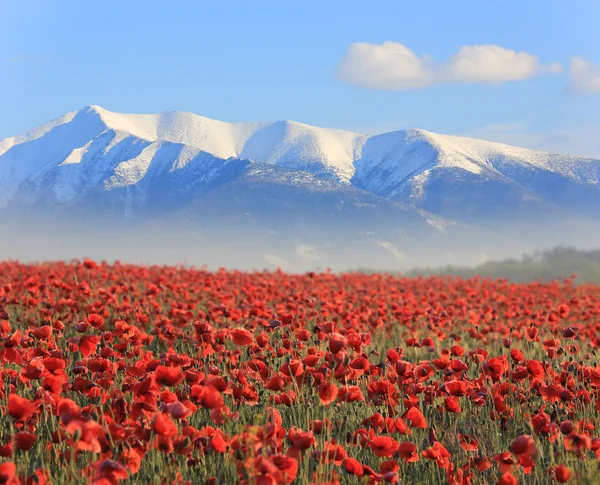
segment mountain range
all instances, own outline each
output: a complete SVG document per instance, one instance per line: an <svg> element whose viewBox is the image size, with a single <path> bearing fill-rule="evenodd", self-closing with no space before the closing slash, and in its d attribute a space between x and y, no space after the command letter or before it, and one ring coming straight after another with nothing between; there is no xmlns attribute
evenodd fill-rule
<svg viewBox="0 0 600 485"><path fill-rule="evenodd" d="M265 262L295 269L315 266L350 267L402 267L419 264L480 262L477 258L536 247L588 243L600 233L600 160L516 148L501 144L410 129L373 136L316 127L290 121L225 123L182 111L143 115L114 113L97 106L88 106L14 137L0 140L0 220L13 244L0 249L7 256L20 257L24 235L38 240L34 228L45 227L44 239L60 245L60 233L70 235L70 241L95 232L131 238L132 257L145 257L141 249L151 241L177 249L169 257L193 262L230 264L232 254L245 255L235 265L258 267ZM94 250L88 242L74 252ZM25 257L35 257L35 244ZM178 246L174 239L187 241Z"/></svg>

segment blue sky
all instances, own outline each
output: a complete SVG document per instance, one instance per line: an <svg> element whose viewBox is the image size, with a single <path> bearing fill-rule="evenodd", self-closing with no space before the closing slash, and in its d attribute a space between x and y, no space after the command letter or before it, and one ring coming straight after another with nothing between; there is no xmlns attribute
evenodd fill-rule
<svg viewBox="0 0 600 485"><path fill-rule="evenodd" d="M597 0L409 1L249 1L188 2L184 1L19 1L3 1L0 39L0 139L17 134L50 119L89 104L97 104L112 111L144 113L182 109L225 121L290 119L316 125L372 133L415 127L444 133L469 135L526 146L600 157L600 29L600 4ZM488 77L464 70L476 54L469 46L498 46L504 52L525 53L498 71L497 60L485 49L475 60L491 70ZM407 84L402 77L414 67L424 67L425 76ZM403 64L406 52L412 65Z"/></svg>

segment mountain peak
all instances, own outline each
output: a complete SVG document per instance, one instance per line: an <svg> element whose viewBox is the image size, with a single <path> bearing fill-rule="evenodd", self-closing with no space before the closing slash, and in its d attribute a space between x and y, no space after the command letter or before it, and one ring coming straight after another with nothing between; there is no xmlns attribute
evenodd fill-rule
<svg viewBox="0 0 600 485"><path fill-rule="evenodd" d="M98 105L91 104L85 106L78 111L87 112L95 112L100 113L108 111Z"/></svg>

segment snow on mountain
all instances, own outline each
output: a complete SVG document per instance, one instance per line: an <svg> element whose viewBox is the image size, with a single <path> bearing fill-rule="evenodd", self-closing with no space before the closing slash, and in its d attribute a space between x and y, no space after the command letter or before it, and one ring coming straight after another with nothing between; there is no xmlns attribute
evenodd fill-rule
<svg viewBox="0 0 600 485"><path fill-rule="evenodd" d="M249 166L253 171L264 165L280 167L270 174L284 183L286 169L294 179L301 172L310 174L314 183L327 179L373 193L378 196L406 203L434 215L475 223L486 214L510 218L516 215L536 216L557 210L594 217L600 201L600 161L524 149L466 138L437 134L418 129L394 132L370 137L340 130L320 128L290 121L267 123L227 123L184 112L169 112L158 114L119 114L94 106L89 106L40 126L22 135L0 141L0 207L38 207L72 205L86 199L91 206L98 197L108 204L123 204L140 209L159 200L168 205L168 199L176 193L181 203L239 175Z"/></svg>
<svg viewBox="0 0 600 485"><path fill-rule="evenodd" d="M34 140L42 136L51 130L56 127L70 122L79 112L75 111L66 114L52 121L43 124L36 127L21 135L0 140L0 156L14 146Z"/></svg>
<svg viewBox="0 0 600 485"><path fill-rule="evenodd" d="M598 216L597 209L600 203L600 160L553 154L461 137L436 134L421 130L405 130L372 137L367 140L360 156L355 163L356 169L352 184L382 196L407 202L443 216L477 222L487 214L493 223L496 215L514 219L526 215L534 216L540 212L550 214L553 210L572 211L590 216Z"/></svg>
<svg viewBox="0 0 600 485"><path fill-rule="evenodd" d="M131 134L139 138L151 141L160 140L190 146L224 159L233 157L280 165L295 169L308 167L319 168L345 180L349 180L353 173L353 161L366 137L346 131L313 127L308 125L289 121L283 121L268 123L230 123L214 120L186 112L171 112L141 115L113 113L97 106L91 106L83 110L95 113L107 128Z"/></svg>
<svg viewBox="0 0 600 485"><path fill-rule="evenodd" d="M37 174L45 167L50 167L62 157L68 156L71 151L82 148L107 128L98 116L90 116L89 111L85 109L78 112L69 113L53 121L40 126L22 135L0 141L0 207L6 206L18 190L20 185L28 178Z"/></svg>
<svg viewBox="0 0 600 485"><path fill-rule="evenodd" d="M388 133L370 137L364 146L360 158L355 162L356 170L355 177L357 182L375 192L389 192L406 180L435 168L452 168L479 175L490 176L494 173L509 178L513 177L513 168L520 166L529 169L544 170L580 183L596 185L600 183L600 160L554 154L463 137L436 134L422 130L414 129Z"/></svg>
<svg viewBox="0 0 600 485"><path fill-rule="evenodd" d="M310 167L328 171L345 181L349 180L353 173L353 161L366 137L346 131L313 127L308 125L289 121L282 121L270 123L227 123L199 116L192 113L170 112L154 115L138 115L113 113L93 105L90 109L95 111L107 126L115 130L126 132L143 139L153 141L160 140L187 145L224 159L232 157L285 166L295 169Z"/></svg>
<svg viewBox="0 0 600 485"><path fill-rule="evenodd" d="M184 112L169 112L158 114L123 114L111 112L98 106L91 105L38 127L22 135L0 141L0 207L6 206L26 180L44 176L44 170L56 171L57 166L63 168L53 188L59 201L72 201L79 191L99 183L104 170L117 170L106 186L107 189L125 184L133 185L144 177L161 144L166 142L186 146L190 154L178 156L173 169L180 169L200 151L222 159L235 158L252 160L256 162L279 165L294 170L306 170L348 182L354 173L353 162L367 137L345 131L319 128L288 121L269 123L227 123ZM116 159L123 163L118 168L111 165Z"/></svg>

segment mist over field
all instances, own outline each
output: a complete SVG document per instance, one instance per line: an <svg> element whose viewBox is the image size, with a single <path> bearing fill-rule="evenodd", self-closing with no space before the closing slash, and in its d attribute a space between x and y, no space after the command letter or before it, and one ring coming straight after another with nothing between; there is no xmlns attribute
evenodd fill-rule
<svg viewBox="0 0 600 485"><path fill-rule="evenodd" d="M525 241L515 242L494 233L478 240L470 235L421 239L409 238L392 243L381 235L361 233L358 229L354 231L334 225L309 226L303 231L297 228L283 226L276 228L237 224L232 228L230 224L186 225L151 221L141 224L112 223L105 220L75 221L47 219L33 222L2 221L2 236L0 240L0 259L20 260L26 262L91 258L101 260L146 264L189 265L214 270L220 268L247 270L280 269L291 272L300 272L331 269L335 271L386 271L416 274L420 272L451 273L461 270L465 272L482 264L510 258L519 260L523 255L559 246L567 246L585 250L596 249L599 234L594 237L580 236L576 242L572 236L550 240L548 247L540 247Z"/></svg>

